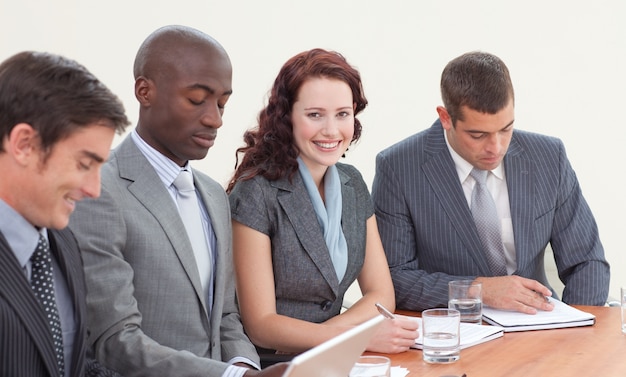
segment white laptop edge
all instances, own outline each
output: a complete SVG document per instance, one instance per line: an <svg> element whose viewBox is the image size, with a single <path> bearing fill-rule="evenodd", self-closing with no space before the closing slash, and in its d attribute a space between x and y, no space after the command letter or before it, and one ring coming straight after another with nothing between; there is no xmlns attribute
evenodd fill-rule
<svg viewBox="0 0 626 377"><path fill-rule="evenodd" d="M359 356L363 353L372 336L379 326L385 319L381 314L371 319L340 334L313 348L298 355L291 361L289 366L282 377L310 377L314 376L333 377L346 377Z"/></svg>

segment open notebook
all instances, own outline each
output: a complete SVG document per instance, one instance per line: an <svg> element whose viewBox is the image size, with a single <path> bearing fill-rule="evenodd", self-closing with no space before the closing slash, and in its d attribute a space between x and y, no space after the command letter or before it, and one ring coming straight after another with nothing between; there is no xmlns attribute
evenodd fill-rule
<svg viewBox="0 0 626 377"><path fill-rule="evenodd" d="M351 369L359 357L364 351L370 339L378 327L385 318L381 315L379 315L295 357L282 377L308 377L313 376L336 377L344 377L348 376Z"/></svg>
<svg viewBox="0 0 626 377"><path fill-rule="evenodd" d="M538 311L537 314L531 315L517 312L500 310L485 306L483 308L483 320L489 323L502 326L506 332L536 330L586 326L595 324L595 315L580 310L551 297L547 299L555 305L553 311Z"/></svg>
<svg viewBox="0 0 626 377"><path fill-rule="evenodd" d="M460 322L460 349L464 349L469 347L489 341L503 336L504 330L501 326L483 326L483 325ZM419 337L412 348L423 349L422 339L422 325L421 318L416 318L419 322Z"/></svg>

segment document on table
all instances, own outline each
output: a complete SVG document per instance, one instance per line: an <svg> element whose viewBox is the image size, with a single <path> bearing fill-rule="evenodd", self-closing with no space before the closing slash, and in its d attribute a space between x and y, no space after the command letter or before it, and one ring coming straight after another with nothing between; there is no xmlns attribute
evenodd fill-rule
<svg viewBox="0 0 626 377"><path fill-rule="evenodd" d="M391 366L390 371L390 377L404 377L408 375L409 374L409 370L400 366Z"/></svg>
<svg viewBox="0 0 626 377"><path fill-rule="evenodd" d="M537 314L526 314L518 312L495 309L487 306L483 306L483 320L488 323L503 327L505 332L536 330L573 327L594 325L595 321L595 315L582 311L553 298L547 299L555 305L553 311L538 311Z"/></svg>
<svg viewBox="0 0 626 377"><path fill-rule="evenodd" d="M484 325L473 324L461 322L460 325L460 348L463 349L479 344L501 337L502 337L504 332L502 327L498 326ZM422 327L423 329L421 318L417 318L419 325L419 336L415 344L412 348L421 349L423 348L423 342Z"/></svg>

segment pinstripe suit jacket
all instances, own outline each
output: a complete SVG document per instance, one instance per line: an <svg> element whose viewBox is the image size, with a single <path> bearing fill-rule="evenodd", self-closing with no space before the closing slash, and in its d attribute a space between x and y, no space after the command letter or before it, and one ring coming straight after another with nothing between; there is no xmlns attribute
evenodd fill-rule
<svg viewBox="0 0 626 377"><path fill-rule="evenodd" d="M380 232L388 259L396 292L397 307L405 309L418 310L447 305L447 282L457 279L473 279L479 276L491 276L471 214L444 138L442 124L437 120L430 128L412 136L380 152L376 159L376 172L372 192ZM598 234L597 226L589 207L583 197L575 174L567 158L563 144L558 139L527 132L515 130L504 161L511 211L517 262L516 275L537 280L548 287L543 262L545 249L549 242L553 250L560 279L565 285L562 300L570 304L603 305L608 296L609 268Z"/></svg>
<svg viewBox="0 0 626 377"><path fill-rule="evenodd" d="M244 333L236 302L232 262L232 237L230 215L226 194L221 186L207 176L194 170L195 185L207 208L217 240L217 255L213 306L209 317L192 248L176 206L166 188L149 162L128 136L112 153L110 160L102 167L102 190L100 198L79 202L70 223L83 252L88 293L87 297L89 341L95 345L96 357L103 364L128 377L137 375L166 376L221 376L228 365L224 361L240 356L258 363L259 359L254 347Z"/></svg>
<svg viewBox="0 0 626 377"><path fill-rule="evenodd" d="M247 181L239 181L229 196L233 219L270 237L276 294L276 313L316 323L325 321L339 314L345 292L361 271L365 256L366 222L374 213L368 189L359 172L353 166L337 163L337 167L341 183L342 203L342 227L348 247L348 265L343 280L339 282L334 268L311 200L300 175L296 173L291 183L286 177L272 182L259 176Z"/></svg>
<svg viewBox="0 0 626 377"><path fill-rule="evenodd" d="M32 291L28 280L4 237L0 232L0 376L11 377L58 376L58 371L52 338L47 322L40 305ZM85 369L85 355L87 347L87 337L85 327L85 290L82 263L77 243L70 231L66 229L61 231L49 230L48 234L51 251L65 277L69 293L74 305L74 312L77 325L73 348L72 362L66 361L66 368L70 368L70 376L82 377Z"/></svg>

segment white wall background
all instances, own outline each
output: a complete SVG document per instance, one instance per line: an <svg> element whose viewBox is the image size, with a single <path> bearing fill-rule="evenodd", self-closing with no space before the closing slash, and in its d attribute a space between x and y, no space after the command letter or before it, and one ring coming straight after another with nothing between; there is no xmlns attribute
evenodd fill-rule
<svg viewBox="0 0 626 377"><path fill-rule="evenodd" d="M312 1L118 0L0 0L0 60L22 50L43 50L62 54L81 62L111 88L123 101L131 120L136 121L137 107L133 92L132 64L137 47L150 32L164 24L184 24L201 29L218 39L230 54L234 68L234 93L226 108L225 121L216 144L206 159L194 165L222 182L227 182L234 167L234 151L240 144L244 130L253 126L275 76L283 63L295 53L316 47L338 50L361 71L370 105L360 117L365 128L361 142L349 152L346 162L357 165L370 185L373 179L375 154L385 147L429 126L436 117L435 107L440 104L438 85L441 71L449 60L469 50L484 50L500 56L509 66L516 90L516 127L562 137L586 197L597 218L607 257L612 266L611 296L618 297L619 285L626 285L626 247L623 240L626 212L624 154L626 127L624 117L626 78L626 3L622 0L555 0L551 1L451 0L427 1L318 0Z"/></svg>

